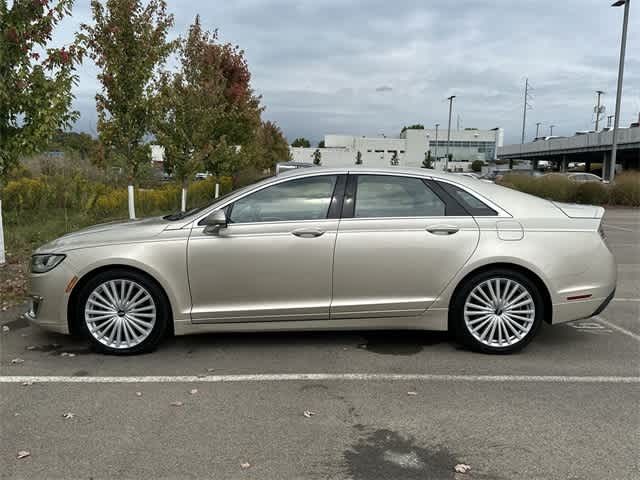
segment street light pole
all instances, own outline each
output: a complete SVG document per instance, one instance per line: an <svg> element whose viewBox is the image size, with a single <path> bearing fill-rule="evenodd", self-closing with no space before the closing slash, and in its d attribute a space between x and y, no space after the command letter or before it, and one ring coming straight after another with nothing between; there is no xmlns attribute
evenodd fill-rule
<svg viewBox="0 0 640 480"><path fill-rule="evenodd" d="M439 161L438 160L438 129L440 124L436 122L435 127L435 162Z"/></svg>
<svg viewBox="0 0 640 480"><path fill-rule="evenodd" d="M454 94L446 99L449 100L449 115L448 119L447 142L446 151L445 166L445 171L448 171L449 154L451 125L452 109L453 99L457 97Z"/></svg>
<svg viewBox="0 0 640 480"><path fill-rule="evenodd" d="M597 132L599 127L600 111L600 105L601 95L606 93L600 90L596 90L597 96L597 103L595 111L596 115L595 126L595 131Z"/></svg>
<svg viewBox="0 0 640 480"><path fill-rule="evenodd" d="M618 0L611 5L617 7L624 5L623 25L620 52L618 76L617 86L616 101L612 143L610 167L609 181L613 181L615 176L615 172L617 152L617 132L619 125L619 121L621 105L621 98L623 81L625 52L626 46L628 20L629 16L629 10L630 0Z"/></svg>

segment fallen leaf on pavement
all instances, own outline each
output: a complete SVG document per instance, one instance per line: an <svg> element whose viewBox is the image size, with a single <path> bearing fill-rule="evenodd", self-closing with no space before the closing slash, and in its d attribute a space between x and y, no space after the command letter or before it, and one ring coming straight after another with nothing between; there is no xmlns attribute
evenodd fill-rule
<svg viewBox="0 0 640 480"><path fill-rule="evenodd" d="M69 356L69 353L67 352L62 352L61 351L60 356L63 357Z"/></svg>
<svg viewBox="0 0 640 480"><path fill-rule="evenodd" d="M361 344L357 345L357 348L363 349L367 349L367 344Z"/></svg>
<svg viewBox="0 0 640 480"><path fill-rule="evenodd" d="M412 396L416 396L417 394L417 392L413 391L409 391L408 390L407 395Z"/></svg>
<svg viewBox="0 0 640 480"><path fill-rule="evenodd" d="M4 332L8 332L10 331L10 327L9 327L5 325L3 326L2 327L2 331Z"/></svg>
<svg viewBox="0 0 640 480"><path fill-rule="evenodd" d="M303 415L307 418L309 418L316 414L315 412L307 410L306 409L303 413Z"/></svg>
<svg viewBox="0 0 640 480"><path fill-rule="evenodd" d="M142 397L143 396L142 392L138 392L140 391L136 392L135 391L135 395L139 397Z"/></svg>
<svg viewBox="0 0 640 480"><path fill-rule="evenodd" d="M23 450L21 450L17 452L17 459L22 459L30 456L31 455L29 451Z"/></svg>
<svg viewBox="0 0 640 480"><path fill-rule="evenodd" d="M248 462L243 462L240 464L241 468L246 469L251 467L251 464Z"/></svg>
<svg viewBox="0 0 640 480"><path fill-rule="evenodd" d="M75 414L71 412L67 412L62 415L62 417L65 419L71 419L75 417Z"/></svg>
<svg viewBox="0 0 640 480"><path fill-rule="evenodd" d="M213 368L207 368L207 371L209 372L213 372L216 370Z"/></svg>
<svg viewBox="0 0 640 480"><path fill-rule="evenodd" d="M198 389L194 388L192 389L188 392L192 395L196 394L198 393Z"/></svg>
<svg viewBox="0 0 640 480"><path fill-rule="evenodd" d="M20 358L15 358L11 360L11 364L13 364L15 365L24 363L24 360Z"/></svg>
<svg viewBox="0 0 640 480"><path fill-rule="evenodd" d="M31 381L26 381L22 383L22 386L29 386L33 385L33 382Z"/></svg>
<svg viewBox="0 0 640 480"><path fill-rule="evenodd" d="M31 345L30 345L26 347L26 350L30 350L28 351L34 350L38 347L37 346Z"/></svg>
<svg viewBox="0 0 640 480"><path fill-rule="evenodd" d="M69 352L68 357L72 358L76 356L76 354L74 353L70 353Z"/></svg>
<svg viewBox="0 0 640 480"><path fill-rule="evenodd" d="M183 406L183 402L179 401L175 401L170 404L171 406L175 406L178 407Z"/></svg>
<svg viewBox="0 0 640 480"><path fill-rule="evenodd" d="M467 473L471 470L471 466L466 464L457 464L454 468L455 472L460 473Z"/></svg>

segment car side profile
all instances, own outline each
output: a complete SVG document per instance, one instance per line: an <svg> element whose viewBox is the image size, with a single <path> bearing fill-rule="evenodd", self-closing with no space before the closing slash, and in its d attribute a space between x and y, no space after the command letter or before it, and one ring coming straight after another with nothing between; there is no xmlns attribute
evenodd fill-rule
<svg viewBox="0 0 640 480"><path fill-rule="evenodd" d="M472 178L422 169L375 168L301 168L232 192L207 207L169 216L100 225L69 234L39 248L32 257L32 304L27 318L48 330L84 336L102 353L131 354L153 350L167 334L243 331L390 329L448 330L469 347L487 353L512 353L530 343L543 321L553 324L589 317L603 310L614 295L617 268L602 234L601 223L604 211L601 207L555 203Z"/></svg>

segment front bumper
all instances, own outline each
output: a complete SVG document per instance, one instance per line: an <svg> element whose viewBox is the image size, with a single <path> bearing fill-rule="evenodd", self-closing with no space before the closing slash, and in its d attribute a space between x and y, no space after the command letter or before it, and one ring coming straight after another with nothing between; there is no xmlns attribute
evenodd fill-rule
<svg viewBox="0 0 640 480"><path fill-rule="evenodd" d="M69 334L69 328L67 318L67 308L70 294L65 291L76 274L66 258L62 263L49 272L42 274L31 274L31 297L29 309L25 316L32 323L47 330L65 334Z"/></svg>

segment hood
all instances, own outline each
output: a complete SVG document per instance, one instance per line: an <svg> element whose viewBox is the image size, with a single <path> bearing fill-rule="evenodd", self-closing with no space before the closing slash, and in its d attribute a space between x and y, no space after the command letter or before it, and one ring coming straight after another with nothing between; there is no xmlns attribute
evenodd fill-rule
<svg viewBox="0 0 640 480"><path fill-rule="evenodd" d="M572 218L603 218L605 211L603 207L591 205L573 204L557 202L553 202L553 204L569 217Z"/></svg>
<svg viewBox="0 0 640 480"><path fill-rule="evenodd" d="M97 225L67 234L44 245L37 249L36 253L52 253L75 249L108 244L117 244L149 240L158 235L171 223L161 217L143 219L112 222Z"/></svg>

